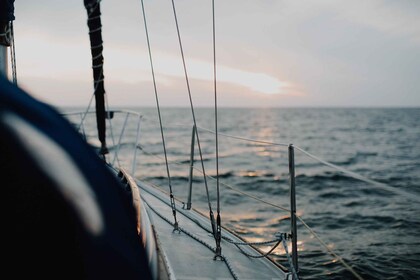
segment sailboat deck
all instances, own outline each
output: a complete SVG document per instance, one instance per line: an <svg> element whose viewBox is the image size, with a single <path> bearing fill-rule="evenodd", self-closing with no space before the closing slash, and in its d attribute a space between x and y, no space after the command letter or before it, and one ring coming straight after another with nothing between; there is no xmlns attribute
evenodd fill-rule
<svg viewBox="0 0 420 280"><path fill-rule="evenodd" d="M231 279L236 277L238 279L287 279L288 273L286 273L270 260L266 258L251 258L246 256L234 245L222 239L221 243L222 249L222 253L227 261L213 260L215 253L209 248L214 248L215 244L214 239L211 233L211 225L209 220L194 210L187 210L183 209L180 203L176 202L177 212L177 216L182 233L173 232L173 219L172 212L167 195L159 190L142 182L137 182L141 189L140 193L154 228L160 253L169 275L169 279ZM222 231L223 236L227 237L237 242L243 242L242 240L224 229ZM248 253L254 255L260 254L258 251L248 246L244 246L243 250Z"/></svg>

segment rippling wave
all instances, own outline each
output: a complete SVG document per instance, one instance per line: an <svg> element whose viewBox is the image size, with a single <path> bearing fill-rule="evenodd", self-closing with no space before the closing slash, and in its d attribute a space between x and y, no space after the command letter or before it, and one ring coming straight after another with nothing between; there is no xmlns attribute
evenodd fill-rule
<svg viewBox="0 0 420 280"><path fill-rule="evenodd" d="M221 109L219 113L220 129L228 134L272 142L292 143L334 164L396 188L401 188L415 195L420 195L420 109ZM415 202L394 193L355 179L323 165L296 150L296 184L298 213L332 249L346 261L365 279L417 279L420 275L420 242L418 238L420 231L420 206ZM290 231L290 221L287 212L261 203L232 190L226 184L276 205L289 207L289 184L287 148L242 141L220 136L220 168L222 223L249 240L270 239L278 231ZM189 109L162 109L169 161L175 195L183 202L187 199L190 163L191 135L191 126L181 129L176 123L185 123L190 117ZM302 225L298 223L299 256L302 279L354 279L353 275L323 249L314 238ZM154 122L143 122L140 140L143 150L139 150L137 177L150 181L167 190L167 177L163 157L157 158L162 152L160 133ZM193 207L208 214L207 200L197 145L195 145L193 180ZM207 175L216 176L214 141L214 134L201 131L200 136ZM196 111L198 125L204 127L213 121L213 110L200 108ZM211 203L216 204L216 185L214 180L208 179ZM139 109L147 121L155 118L154 109ZM135 131L133 126L130 138L123 140L123 147L133 145L135 141ZM122 153L121 164L131 164L133 154ZM272 257L285 265L284 252L275 251Z"/></svg>

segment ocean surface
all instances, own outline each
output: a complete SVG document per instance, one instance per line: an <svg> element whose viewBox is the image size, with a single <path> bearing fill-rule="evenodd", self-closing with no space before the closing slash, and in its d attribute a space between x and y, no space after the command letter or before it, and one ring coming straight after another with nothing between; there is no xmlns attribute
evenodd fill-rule
<svg viewBox="0 0 420 280"><path fill-rule="evenodd" d="M261 241L273 239L276 232L290 232L290 220L288 212L241 194L237 190L279 206L290 208L287 147L248 140L254 140L294 145L324 160L375 181L389 185L384 187L360 181L315 160L295 148L297 213L327 245L365 279L420 279L420 108L400 109L360 109L354 108L320 109L235 109L221 108L218 115L219 147L220 207L223 225L250 241ZM193 118L188 108L162 108L161 112L172 186L177 199L186 202L188 194L188 180ZM136 177L155 184L168 192L168 179L165 165L157 111L151 108L130 108L142 115L139 137L141 149L137 150L137 160ZM354 279L353 275L319 243L312 233L298 220L298 242L300 275L302 279ZM206 175L216 177L215 135L204 129L214 130L214 109L199 108L195 110ZM197 140L194 146L195 168L193 174L192 206L208 216L208 202L202 172ZM130 117L128 125L121 140L120 157L114 162L131 169L134 154L132 150L137 134L136 117ZM108 142L112 156L116 149L125 115L119 117L115 116ZM216 182L209 177L208 182L210 201L214 211L217 207ZM87 120L84 128L87 135L94 138L96 131L93 120ZM283 250L279 248L271 255L275 260L287 266ZM262 246L261 250L268 251L271 246ZM73 122L79 122L76 115Z"/></svg>

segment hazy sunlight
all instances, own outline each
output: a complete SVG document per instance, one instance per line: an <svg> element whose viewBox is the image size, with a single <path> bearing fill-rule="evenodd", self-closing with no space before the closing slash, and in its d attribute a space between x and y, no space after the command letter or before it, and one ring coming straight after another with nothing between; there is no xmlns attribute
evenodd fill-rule
<svg viewBox="0 0 420 280"><path fill-rule="evenodd" d="M217 69L218 74L217 79L220 82L224 82L246 87L254 91L267 94L280 94L284 93L282 89L288 86L288 83L281 81L274 77L267 74L261 73L246 72L241 70L219 65ZM156 67L156 71L159 73L172 76L179 76L183 77L182 63L179 57L170 56L170 55L159 54L155 56L160 58L155 61ZM212 81L213 77L213 67L211 63L192 59L186 61L189 78Z"/></svg>

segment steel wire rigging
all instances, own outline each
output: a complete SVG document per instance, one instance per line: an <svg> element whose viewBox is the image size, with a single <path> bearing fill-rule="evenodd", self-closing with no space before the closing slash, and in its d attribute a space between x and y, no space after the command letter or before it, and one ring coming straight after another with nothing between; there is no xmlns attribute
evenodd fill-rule
<svg viewBox="0 0 420 280"><path fill-rule="evenodd" d="M157 109L159 121L161 136L164 154L165 160L166 171L168 179L168 183L170 192L170 201L173 215L174 219L174 225L173 223L174 229L172 230L180 232L178 223L176 215L176 207L172 187L170 172L168 161L166 146L164 133L163 129L162 120L159 101L157 86L156 81L154 68L152 54L150 41L147 24L146 14L144 5L143 0L141 0L141 4L144 24L145 30L148 49L149 58L153 83L155 98Z"/></svg>
<svg viewBox="0 0 420 280"><path fill-rule="evenodd" d="M207 178L204 163L199 135L198 131L195 130L199 152L200 159L204 181L205 188L206 192L209 211L210 220L212 225L213 235L215 239L216 245L216 252L215 259L219 258L224 259L221 255L221 249L220 245L221 231L220 205L219 188L218 181L217 184L217 219L214 218L214 213L212 209L208 187ZM181 38L179 25L177 16L175 4L174 0L172 0L172 7L177 33L178 41L180 49L184 73L187 89L194 126L197 127L197 123L192 97L187 68L184 55L183 46ZM216 76L215 57L215 44L213 44L214 64L214 74ZM216 98L216 81L214 75L215 96ZM213 2L213 26L214 24L214 0ZM217 166L217 175L218 173L218 155L216 156ZM215 32L213 28L213 39L215 36ZM217 129L217 118L215 116L216 122L216 131ZM215 104L217 104L217 99L215 99ZM217 143L216 145L216 150L218 150ZM216 115L217 117L217 107L216 109Z"/></svg>

